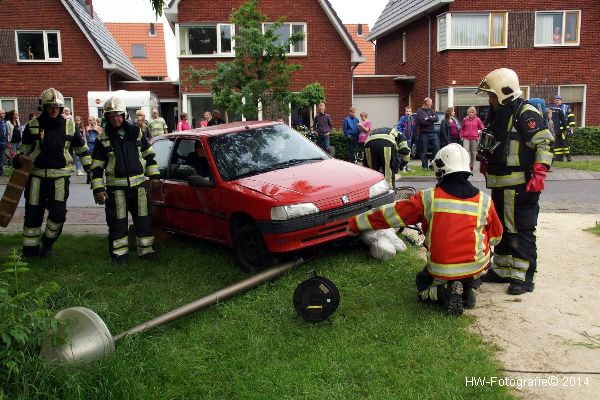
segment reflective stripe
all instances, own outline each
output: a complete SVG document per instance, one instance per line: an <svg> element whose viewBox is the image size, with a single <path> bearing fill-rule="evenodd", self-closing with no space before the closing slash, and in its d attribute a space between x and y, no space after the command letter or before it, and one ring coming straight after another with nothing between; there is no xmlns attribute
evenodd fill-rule
<svg viewBox="0 0 600 400"><path fill-rule="evenodd" d="M40 240L40 236L34 237L28 237L24 236L23 239L23 246L28 247L30 247L39 246Z"/></svg>
<svg viewBox="0 0 600 400"><path fill-rule="evenodd" d="M488 253L482 258L473 262L452 264L439 264L435 263L430 260L428 264L428 268L431 274L444 277L449 277L470 276L481 271L489 264L490 258L490 254Z"/></svg>
<svg viewBox="0 0 600 400"><path fill-rule="evenodd" d="M24 227L23 230L23 234L24 236L33 237L40 236L41 234L41 227L36 227L32 228Z"/></svg>
<svg viewBox="0 0 600 400"><path fill-rule="evenodd" d="M529 268L529 261L524 259L516 258L518 257L513 257L513 269L514 269L526 272Z"/></svg>
<svg viewBox="0 0 600 400"><path fill-rule="evenodd" d="M531 104L527 103L523 105L519 113L519 115L523 114L526 111L531 111L536 113L537 115L542 116L542 113L534 106Z"/></svg>
<svg viewBox="0 0 600 400"><path fill-rule="evenodd" d="M372 162L372 157L371 150L369 147L365 147L365 156L367 163L367 165L373 165Z"/></svg>
<svg viewBox="0 0 600 400"><path fill-rule="evenodd" d="M93 159L91 165L91 169L100 168L104 168L106 162L103 160L101 160Z"/></svg>
<svg viewBox="0 0 600 400"><path fill-rule="evenodd" d="M511 140L509 144L509 154L507 158L507 166L518 166L520 165L519 158L519 141L515 140Z"/></svg>
<svg viewBox="0 0 600 400"><path fill-rule="evenodd" d="M31 183L30 187L28 203L31 205L37 205L39 204L39 200L40 188L41 180L37 177L33 176L31 179Z"/></svg>
<svg viewBox="0 0 600 400"><path fill-rule="evenodd" d="M495 253L493 258L493 262L494 266L504 267L508 267L512 266L512 255L503 255Z"/></svg>
<svg viewBox="0 0 600 400"><path fill-rule="evenodd" d="M45 231L44 234L47 238L51 238L53 239L58 237L62 229L63 225L63 223L56 223L48 219L46 225Z"/></svg>
<svg viewBox="0 0 600 400"><path fill-rule="evenodd" d="M119 256L127 254L129 249L128 244L128 236L124 236L124 237L117 239L113 241L113 254L117 256Z"/></svg>
<svg viewBox="0 0 600 400"><path fill-rule="evenodd" d="M125 219L127 216L126 200L125 196L125 192L121 190L116 190L113 194L115 198L116 218L119 219Z"/></svg>
<svg viewBox="0 0 600 400"><path fill-rule="evenodd" d="M116 178L112 176L106 176L106 182L107 186L118 186L133 187L137 186L145 181L145 175L137 175L132 177L126 178Z"/></svg>
<svg viewBox="0 0 600 400"><path fill-rule="evenodd" d="M149 176L159 175L160 173L158 166L159 165L153 164L155 165L150 165L146 167L146 175Z"/></svg>
<svg viewBox="0 0 600 400"><path fill-rule="evenodd" d="M392 148L388 146L384 147L384 167L383 165L385 179L388 183L389 187L392 188L394 187L392 181L394 177L394 173L391 168L390 164L392 156L391 152Z"/></svg>
<svg viewBox="0 0 600 400"><path fill-rule="evenodd" d="M504 207L503 211L504 217L504 221L507 231L511 233L516 233L517 231L515 224L514 210L515 190L503 190L504 200Z"/></svg>
<svg viewBox="0 0 600 400"><path fill-rule="evenodd" d="M138 237L136 240L137 245L139 246L146 247L151 246L153 245L154 237L155 236L146 236L142 237Z"/></svg>
<svg viewBox="0 0 600 400"><path fill-rule="evenodd" d="M395 206L397 204L393 203L392 204L386 205L381 208L383 216L387 223L391 227L402 227L406 226L402 219L398 213Z"/></svg>
<svg viewBox="0 0 600 400"><path fill-rule="evenodd" d="M93 190L96 189L105 187L104 186L104 182L103 178L96 178L92 180L92 182L91 186Z"/></svg>
<svg viewBox="0 0 600 400"><path fill-rule="evenodd" d="M512 268L510 278L513 279L519 280L524 282L525 280L525 272L513 269Z"/></svg>
<svg viewBox="0 0 600 400"><path fill-rule="evenodd" d="M83 146L73 148L73 149L77 155L79 155L85 152L89 151L88 146L84 144Z"/></svg>
<svg viewBox="0 0 600 400"><path fill-rule="evenodd" d="M65 201L65 189L66 179L64 178L60 178L55 180L55 200L61 202Z"/></svg>
<svg viewBox="0 0 600 400"><path fill-rule="evenodd" d="M85 155L87 156L80 157L80 160L83 166L86 166L91 165L92 161L91 157L89 155Z"/></svg>
<svg viewBox="0 0 600 400"><path fill-rule="evenodd" d="M426 247L429 249L431 241L431 233L433 229L432 224L433 226L433 220L432 205L434 197L434 189L427 189L422 191L422 196L423 214L429 225L426 235L425 240ZM427 258L429 259L430 255L428 250Z"/></svg>
<svg viewBox="0 0 600 400"><path fill-rule="evenodd" d="M149 155L151 154L155 154L154 150L153 149L151 145L150 147L143 152L141 154L143 158L145 158Z"/></svg>
<svg viewBox="0 0 600 400"><path fill-rule="evenodd" d="M358 215L356 218L356 222L357 226L360 231L371 230L373 229L368 218L368 216L372 213L365 213Z"/></svg>
<svg viewBox="0 0 600 400"><path fill-rule="evenodd" d="M42 169L34 168L31 173L32 175L40 177L54 178L67 177L71 175L74 171L74 167L71 165L65 168L55 169Z"/></svg>
<svg viewBox="0 0 600 400"><path fill-rule="evenodd" d="M137 191L138 203L138 215L141 216L147 216L148 214L148 210L147 197L145 188L140 186Z"/></svg>
<svg viewBox="0 0 600 400"><path fill-rule="evenodd" d="M479 205L472 202L457 200L449 199L445 199L435 198L433 204L433 213L440 212L459 214L464 214L479 217L480 215L479 209Z"/></svg>
<svg viewBox="0 0 600 400"><path fill-rule="evenodd" d="M519 172L514 172L508 175L493 175L489 174L486 176L488 188L495 188L511 186L522 184L526 183L525 177L525 173L521 171L517 171Z"/></svg>
<svg viewBox="0 0 600 400"><path fill-rule="evenodd" d="M382 139L394 144L394 146L396 146L396 142L394 138L389 134L377 134L373 135L370 135L365 143L365 144L373 140Z"/></svg>
<svg viewBox="0 0 600 400"><path fill-rule="evenodd" d="M32 145L24 144L20 144L17 149L16 153L20 155L21 154L25 154L25 155L29 154L32 150Z"/></svg>
<svg viewBox="0 0 600 400"><path fill-rule="evenodd" d="M116 162L116 158L114 152L110 151L112 152L107 153L108 161L108 163L106 165L106 174L109 175L113 174L114 172Z"/></svg>

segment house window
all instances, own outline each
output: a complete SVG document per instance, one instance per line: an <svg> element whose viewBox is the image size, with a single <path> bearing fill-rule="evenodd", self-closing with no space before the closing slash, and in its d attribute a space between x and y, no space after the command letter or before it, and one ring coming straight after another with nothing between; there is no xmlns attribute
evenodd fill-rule
<svg viewBox="0 0 600 400"><path fill-rule="evenodd" d="M221 111L221 118L225 120L226 111L215 106L213 102L213 98L212 94L188 94L184 96L184 102L187 107L184 111L188 113L188 119L190 122L192 128L200 128L200 124L203 119L203 114L207 111L211 112L215 107ZM242 116L229 111L227 114L228 122L238 121L242 121Z"/></svg>
<svg viewBox="0 0 600 400"><path fill-rule="evenodd" d="M303 39L289 45L289 49L286 54L293 55L307 55L307 50L306 23L285 23L276 29L275 33L278 38L277 43L281 45L286 45L291 35L300 33L304 34ZM274 24L266 22L263 26L263 33Z"/></svg>
<svg viewBox="0 0 600 400"><path fill-rule="evenodd" d="M561 97L562 97L563 103L568 103L575 117L576 126L580 127L585 125L585 95L586 89L585 85L562 85L558 87L558 91Z"/></svg>
<svg viewBox="0 0 600 400"><path fill-rule="evenodd" d="M435 106L437 112L445 112L448 106L448 90L446 89L437 89L436 92Z"/></svg>
<svg viewBox="0 0 600 400"><path fill-rule="evenodd" d="M58 31L16 31L16 41L17 59L21 62L54 62L61 61L60 34Z"/></svg>
<svg viewBox="0 0 600 400"><path fill-rule="evenodd" d="M447 49L496 48L507 48L507 13L503 12L498 13L446 13L438 16L438 51L442 51Z"/></svg>
<svg viewBox="0 0 600 400"><path fill-rule="evenodd" d="M406 33L405 31L402 35L402 63L406 63L406 48L407 44L406 39Z"/></svg>
<svg viewBox="0 0 600 400"><path fill-rule="evenodd" d="M15 98L0 98L0 109L4 110L7 114L10 111L15 110L19 111L18 110L17 103L17 99Z"/></svg>
<svg viewBox="0 0 600 400"><path fill-rule="evenodd" d="M536 12L535 19L535 46L575 46L579 45L580 16L580 11L554 11L550 12Z"/></svg>
<svg viewBox="0 0 600 400"><path fill-rule="evenodd" d="M180 47L179 54L183 56L217 56L226 57L233 56L234 41L232 36L234 31L234 24L207 24L205 25L183 26L178 26L178 30L179 38L178 42Z"/></svg>
<svg viewBox="0 0 600 400"><path fill-rule="evenodd" d="M133 44L132 47L132 58L146 58L146 48L145 44Z"/></svg>
<svg viewBox="0 0 600 400"><path fill-rule="evenodd" d="M69 108L73 117L73 119L75 115L73 105L73 98L71 97L64 97L64 99L65 107Z"/></svg>
<svg viewBox="0 0 600 400"><path fill-rule="evenodd" d="M467 116L467 110L472 106L476 108L477 114L483 122L490 110L488 96L484 94L480 95L475 94L478 89L475 87L452 87L452 90L443 89L439 89L436 91L436 95L438 103L436 110L444 113L450 103L454 109L456 116L460 121ZM529 86L521 86L520 88L523 93L522 97L526 99L529 98Z"/></svg>

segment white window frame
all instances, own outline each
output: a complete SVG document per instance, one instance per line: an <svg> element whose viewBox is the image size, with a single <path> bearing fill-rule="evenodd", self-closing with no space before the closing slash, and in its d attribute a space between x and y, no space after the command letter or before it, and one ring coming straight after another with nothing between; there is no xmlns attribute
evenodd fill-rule
<svg viewBox="0 0 600 400"><path fill-rule="evenodd" d="M436 89L435 94L435 99L436 111L441 112L447 111L439 109L440 97L445 93L447 97L447 107L454 107L454 90L465 91L471 91L475 93L478 87L470 86L450 86L448 87L441 87ZM522 96L525 100L530 98L530 85L521 85L520 88L524 94ZM582 86L580 85L562 85L565 86Z"/></svg>
<svg viewBox="0 0 600 400"><path fill-rule="evenodd" d="M50 63L55 62L62 62L62 53L61 36L59 30L30 30L25 29L21 30L15 30L15 47L17 62L26 63L35 63L46 62ZM18 34L21 33L42 33L44 48L44 53L45 59L41 60L36 60L20 59L19 54L19 43ZM59 58L49 58L48 43L48 39L47 35L50 33L57 33L58 48Z"/></svg>
<svg viewBox="0 0 600 400"><path fill-rule="evenodd" d="M178 58L231 58L235 57L235 24L227 23L186 23L184 24L175 24L176 42L176 50ZM181 28L208 27L212 27L213 25L217 31L217 53L211 54L182 54L181 41L183 39L185 42L185 49L189 48L189 37L181 38L180 31ZM223 26L229 26L231 31L231 53L221 53L221 41L220 28Z"/></svg>
<svg viewBox="0 0 600 400"><path fill-rule="evenodd" d="M406 37L407 33L405 32L403 32L402 37L402 63L406 63L406 56L407 54L406 50L407 42Z"/></svg>
<svg viewBox="0 0 600 400"><path fill-rule="evenodd" d="M18 99L15 97L0 97L0 108L1 108L7 113L12 110L7 110L7 109L2 107L2 102L5 101L10 101L14 102L15 106L14 111L15 109L18 113Z"/></svg>
<svg viewBox="0 0 600 400"><path fill-rule="evenodd" d="M63 98L65 101L65 106L69 108L74 121L75 116L74 107L74 102L73 97L63 96ZM70 102L70 106L67 106L67 100L68 98Z"/></svg>
<svg viewBox="0 0 600 400"><path fill-rule="evenodd" d="M485 12L477 12L455 13L453 14L470 15L488 15L488 27L489 33L487 46L453 46L451 41L452 31L452 13L444 13L437 16L437 48L438 52L449 50L453 50L494 49L506 49L508 46L508 11L487 11ZM492 45L492 16L503 14L503 23L504 27L503 32L503 45ZM440 27L439 20L445 17L446 28L446 32L440 32ZM440 35L444 35L446 42L446 46L441 49L440 42Z"/></svg>
<svg viewBox="0 0 600 400"><path fill-rule="evenodd" d="M587 103L586 98L587 100L587 84L567 84L563 85L558 85L558 94L560 95L561 91L561 87L583 87L583 97L581 115L581 124L580 122L581 127L585 127L585 120ZM567 102L568 105L571 102Z"/></svg>
<svg viewBox="0 0 600 400"><path fill-rule="evenodd" d="M546 11L535 11L534 30L534 47L576 47L580 46L581 22L581 10L550 10ZM538 18L538 14L551 14L554 13L563 13L562 22L561 43L541 44L537 42L537 35L536 37ZM565 43L566 17L567 13L574 13L577 12L577 41Z"/></svg>
<svg viewBox="0 0 600 400"><path fill-rule="evenodd" d="M296 57L307 56L308 50L308 39L307 22L287 22L287 21L283 23L284 26L289 24L289 30L290 38L293 33L293 25L303 25L304 40L303 38L304 46L304 51L300 52L294 52L293 50L294 44L290 44L289 50L285 55L292 57ZM265 25L270 25L276 22L266 22L262 24L262 29L263 35L265 32Z"/></svg>

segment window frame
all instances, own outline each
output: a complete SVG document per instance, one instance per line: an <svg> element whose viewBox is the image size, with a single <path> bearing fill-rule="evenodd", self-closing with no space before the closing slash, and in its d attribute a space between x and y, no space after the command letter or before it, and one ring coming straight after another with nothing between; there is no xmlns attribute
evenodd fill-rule
<svg viewBox="0 0 600 400"><path fill-rule="evenodd" d="M559 84L557 88L558 95L561 95L561 88L572 87L583 87L583 94L581 110L581 116L580 121L576 121L576 126L585 127L585 122L587 103L586 98L587 100L587 84L565 84L561 85ZM570 105L574 102L565 102Z"/></svg>
<svg viewBox="0 0 600 400"><path fill-rule="evenodd" d="M144 59L148 58L147 53L146 43L132 43L131 46L131 58L136 59ZM143 56L135 55L134 48L136 48L137 47L143 49Z"/></svg>
<svg viewBox="0 0 600 400"><path fill-rule="evenodd" d="M15 31L15 47L17 62L24 63L57 63L62 62L62 48L60 30L43 30L19 29ZM42 60L36 60L20 59L19 52L19 33L41 33L43 40L44 54L45 58ZM48 34L53 34L54 32L57 36L58 53L59 57L57 58L49 58L48 39Z"/></svg>
<svg viewBox="0 0 600 400"><path fill-rule="evenodd" d="M177 22L175 31L176 35L176 50L178 58L235 58L235 24L229 23L184 23L180 24ZM182 38L181 33L181 28L193 28L195 27L214 27L217 31L217 53L211 54L186 54L182 54L182 40L185 40L185 44L189 44L189 36ZM221 26L229 26L231 33L231 52L223 53L221 49L221 39L220 30ZM190 47L186 45L186 49Z"/></svg>
<svg viewBox="0 0 600 400"><path fill-rule="evenodd" d="M446 12L437 16L437 51L439 52L449 50L479 50L504 49L508 48L508 11L485 11L479 12L474 11L470 12L458 12L454 13ZM471 15L488 16L488 45L484 46L454 46L452 43L452 15ZM493 18L500 15L503 17L502 42L501 44L493 44ZM445 28L446 32L440 32L440 19L445 19ZM443 49L440 45L440 38L443 33L445 40L445 46Z"/></svg>
<svg viewBox="0 0 600 400"><path fill-rule="evenodd" d="M0 108L4 110L7 113L12 110L6 108L2 106L2 102L5 101L10 101L14 102L15 106L14 105L14 110L19 111L18 108L18 99L15 97L0 97Z"/></svg>
<svg viewBox="0 0 600 400"><path fill-rule="evenodd" d="M545 11L536 11L534 21L534 47L576 47L580 46L581 14L581 10L549 10ZM562 22L561 43L556 43L544 44L538 43L537 32L538 19L538 15L543 14L555 14L557 13L562 13ZM576 31L577 40L568 42L565 41L565 37L566 21L567 13L577 13L576 28L575 33Z"/></svg>
<svg viewBox="0 0 600 400"><path fill-rule="evenodd" d="M75 116L74 109L74 102L73 97L67 96L63 96L64 102L65 107L68 107L69 108L74 121ZM70 103L70 105L67 104L67 101L71 102Z"/></svg>
<svg viewBox="0 0 600 400"><path fill-rule="evenodd" d="M285 21L287 22L283 22L283 26L289 25L289 32L290 38L293 33L293 25L303 25L304 40L303 38L304 48L304 52L294 52L293 49L294 44L290 43L289 51L285 53L287 57L302 57L308 55L308 37L307 22L291 22ZM263 22L262 25L262 32L264 36L265 30L265 26L274 24L276 22Z"/></svg>

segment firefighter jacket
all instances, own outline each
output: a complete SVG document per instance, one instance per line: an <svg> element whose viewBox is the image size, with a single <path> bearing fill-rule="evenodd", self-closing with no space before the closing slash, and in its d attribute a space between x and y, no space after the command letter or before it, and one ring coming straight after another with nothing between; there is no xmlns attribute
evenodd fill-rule
<svg viewBox="0 0 600 400"><path fill-rule="evenodd" d="M105 186L111 188L131 188L136 187L143 183L146 176L153 178L159 178L160 174L155 159L155 152L140 128L124 120L122 128L124 132L123 136L119 135L116 129L107 123L106 130L97 137L94 150L91 169L92 175L92 189L94 193L106 191ZM103 181L106 176L106 182Z"/></svg>
<svg viewBox="0 0 600 400"><path fill-rule="evenodd" d="M410 161L410 149L408 146L406 138L396 128L392 128L389 132L381 133L377 130L369 136L365 143L365 145L369 142L375 140L381 139L389 142L393 144L396 148L397 152L401 157L402 161L406 162Z"/></svg>
<svg viewBox="0 0 600 400"><path fill-rule="evenodd" d="M475 196L464 199L448 194L441 187L421 191L409 199L399 201L359 215L350 220L349 229L355 233L372 229L385 229L391 227L403 227L420 223L425 234L425 246L427 250L428 273L437 278L447 280L461 279L472 276L484 270L490 262L490 247L499 243L503 229L490 196L480 191Z"/></svg>
<svg viewBox="0 0 600 400"><path fill-rule="evenodd" d="M572 129L574 129L576 124L575 123L575 116L573 112L568 104L563 103L562 105L561 103L560 109L564 115L566 119L566 126Z"/></svg>
<svg viewBox="0 0 600 400"><path fill-rule="evenodd" d="M484 156L487 160L487 166L486 183L488 188L513 188L526 183L530 178L534 162L544 164L548 169L551 164L553 156L551 146L554 140L540 111L526 101L518 100L491 111L486 122L486 130L490 132L499 144L497 148L489 155L484 150Z"/></svg>
<svg viewBox="0 0 600 400"><path fill-rule="evenodd" d="M31 174L38 177L49 178L69 177L74 170L72 150L79 156L84 169L88 171L92 162L88 152L88 148L82 136L76 132L75 124L71 121L65 119L60 115L56 118L50 118L46 113L28 122L24 130L21 144L18 148L16 154L25 155L32 159L34 164Z"/></svg>

